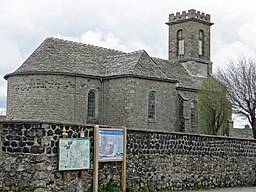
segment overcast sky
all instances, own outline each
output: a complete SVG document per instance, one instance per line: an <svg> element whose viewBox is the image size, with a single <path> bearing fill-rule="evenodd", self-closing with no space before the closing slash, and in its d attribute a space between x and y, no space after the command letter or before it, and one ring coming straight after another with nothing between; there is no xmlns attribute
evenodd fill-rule
<svg viewBox="0 0 256 192"><path fill-rule="evenodd" d="M152 56L167 59L168 33L168 26L165 24L168 20L168 14L179 12L184 10L193 9L207 13L211 15L211 20L215 23L212 27L212 50L211 52L214 69L225 66L228 60L243 55L254 57L256 56L256 1L250 0L159 0L51 0L0 0L0 108L6 108L7 82L2 78L5 74L10 73L17 69L26 59L40 44L46 37L57 37L125 51L131 51L144 49Z"/></svg>

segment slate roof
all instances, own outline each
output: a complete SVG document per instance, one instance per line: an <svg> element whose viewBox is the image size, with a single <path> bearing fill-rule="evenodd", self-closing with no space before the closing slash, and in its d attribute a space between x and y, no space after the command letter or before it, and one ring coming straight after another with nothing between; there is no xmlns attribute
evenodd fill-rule
<svg viewBox="0 0 256 192"><path fill-rule="evenodd" d="M198 83L187 71L180 63L174 61L170 61L157 58L152 58L165 73L168 77L169 78L175 79L179 81L179 86L182 87L188 88L197 89L199 85Z"/></svg>
<svg viewBox="0 0 256 192"><path fill-rule="evenodd" d="M47 38L30 56L14 73L31 72L60 72L82 74L87 75L98 76L100 71L100 62L108 56L116 55L125 53L119 51L83 44L55 38Z"/></svg>
<svg viewBox="0 0 256 192"><path fill-rule="evenodd" d="M47 38L29 57L14 73L6 75L5 78L11 75L29 73L64 73L84 75L99 77L104 77L128 75L133 75L174 81L177 80L180 82L180 86L190 88L197 88L197 83L180 64L175 62L151 57L143 50L129 53L124 52L81 43L74 42L55 38Z"/></svg>
<svg viewBox="0 0 256 192"><path fill-rule="evenodd" d="M101 75L108 76L121 75L130 74L140 76L155 78L165 79L169 79L168 77L158 66L144 50L140 51L138 51L121 55L107 57L106 61L103 65L103 67L105 67L104 73Z"/></svg>

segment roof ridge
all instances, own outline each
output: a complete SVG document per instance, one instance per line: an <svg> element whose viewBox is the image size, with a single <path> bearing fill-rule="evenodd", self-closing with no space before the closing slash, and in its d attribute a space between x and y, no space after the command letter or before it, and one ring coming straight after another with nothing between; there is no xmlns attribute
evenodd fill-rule
<svg viewBox="0 0 256 192"><path fill-rule="evenodd" d="M133 51L131 52L127 52L128 56L129 54L133 54L142 53L146 51L143 49L140 50Z"/></svg>
<svg viewBox="0 0 256 192"><path fill-rule="evenodd" d="M107 48L95 45L85 43L81 42L75 41L64 39L59 38L55 37L48 37L47 39L46 37L46 41L48 39L62 41L62 42L66 42L75 44L79 45L92 47L97 48L103 49L106 50L113 51L117 53L121 53L125 54L127 52L120 51L115 49Z"/></svg>
<svg viewBox="0 0 256 192"><path fill-rule="evenodd" d="M108 55L107 58L113 58L122 56L126 56L128 54L126 53L121 53L123 54L113 55Z"/></svg>
<svg viewBox="0 0 256 192"><path fill-rule="evenodd" d="M153 59L164 61L171 62L170 60L156 57L150 57Z"/></svg>
<svg viewBox="0 0 256 192"><path fill-rule="evenodd" d="M110 55L106 57L108 58L113 58L123 56L127 56L136 54L146 52L143 50L136 50L138 51L128 52L123 52L123 54L115 55Z"/></svg>
<svg viewBox="0 0 256 192"><path fill-rule="evenodd" d="M143 49L140 53L141 55L139 56L135 66L134 67L132 71L133 72L136 70L138 63L141 59L142 55L145 54L151 61L153 64L154 65L155 65L162 74L168 79L169 79L165 72L163 71L153 59L150 55L149 57L149 54L144 50Z"/></svg>
<svg viewBox="0 0 256 192"><path fill-rule="evenodd" d="M154 64L155 65L156 65L159 70L169 79L168 75L166 74L158 64L154 59L154 57L149 56L151 60ZM167 61L169 60L166 60L159 58L159 60ZM157 57L156 59L158 59Z"/></svg>
<svg viewBox="0 0 256 192"><path fill-rule="evenodd" d="M135 54L136 52L136 54L139 53L140 55L137 60L135 65L134 66L134 67L129 71L133 74L136 68L139 61L140 60L143 53L147 53L143 50L139 50L139 51L130 52Z"/></svg>

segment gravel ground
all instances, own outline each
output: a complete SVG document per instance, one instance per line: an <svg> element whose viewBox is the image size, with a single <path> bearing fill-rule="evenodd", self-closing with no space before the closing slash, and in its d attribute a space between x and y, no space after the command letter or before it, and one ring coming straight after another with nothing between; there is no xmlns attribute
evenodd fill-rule
<svg viewBox="0 0 256 192"><path fill-rule="evenodd" d="M256 187L242 187L240 188L224 188L218 189L202 190L198 190L194 192L256 192ZM182 192L193 192L191 191L179 191Z"/></svg>

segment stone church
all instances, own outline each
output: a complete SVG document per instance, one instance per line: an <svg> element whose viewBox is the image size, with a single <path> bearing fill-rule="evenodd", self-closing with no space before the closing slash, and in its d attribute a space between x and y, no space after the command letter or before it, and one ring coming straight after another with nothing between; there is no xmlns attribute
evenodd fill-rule
<svg viewBox="0 0 256 192"><path fill-rule="evenodd" d="M169 56L168 60L152 57L143 50L132 52L125 52L54 38L47 38L42 43L17 70L5 76L8 83L7 120L26 121L36 121L72 124L100 124L116 126L124 126L132 128L149 129L168 131L197 132L197 116L196 112L197 102L197 91L201 81L212 73L212 63L210 59L210 26L214 23L210 22L210 15L192 9L181 13L170 14L167 24L169 28Z"/></svg>

